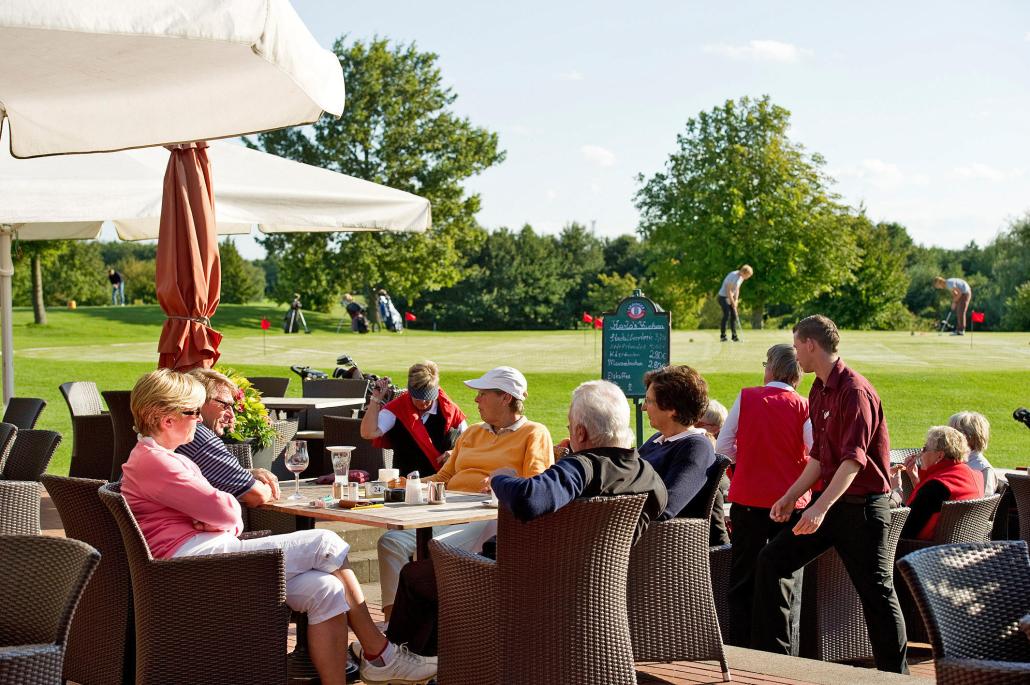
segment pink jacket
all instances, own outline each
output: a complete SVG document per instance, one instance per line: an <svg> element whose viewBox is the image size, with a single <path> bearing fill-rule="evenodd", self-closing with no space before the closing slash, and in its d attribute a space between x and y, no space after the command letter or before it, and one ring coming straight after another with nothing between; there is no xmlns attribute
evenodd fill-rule
<svg viewBox="0 0 1030 685"><path fill-rule="evenodd" d="M123 467L122 493L135 517L154 557L162 559L172 557L179 547L199 532L193 526L194 521L199 521L237 536L243 529L240 504L234 497L211 486L203 476L198 466L186 457L162 447L149 437L142 437L137 443Z"/></svg>

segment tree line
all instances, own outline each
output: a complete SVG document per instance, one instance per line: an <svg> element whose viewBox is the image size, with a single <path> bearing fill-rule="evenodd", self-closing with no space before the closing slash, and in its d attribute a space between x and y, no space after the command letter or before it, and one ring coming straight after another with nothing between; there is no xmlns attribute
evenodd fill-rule
<svg viewBox="0 0 1030 685"><path fill-rule="evenodd" d="M451 329L545 329L577 326L584 312L601 314L638 287L672 313L675 327L716 326L719 314L715 293L727 272L749 262L756 272L743 290L742 307L754 327L786 325L809 313L822 312L848 328L913 330L932 326L948 308L948 294L931 288L933 276L963 276L974 289L973 309L985 312L985 330L1027 330L1030 323L1030 214L1014 221L985 247L972 242L959 250L915 245L902 224L871 222L863 208L848 207L834 191L822 157L789 138L790 112L765 97L731 100L689 118L662 170L639 178L635 202L642 219L623 236L601 239L573 221L557 235L538 234L531 226L487 230L475 221L481 199L465 187L466 180L505 160L497 135L452 111L457 95L445 85L434 54L381 38L366 41L340 39L333 45L348 84L348 104L341 119L323 118L310 128L268 132L245 142L275 154L422 195L432 202L433 227L424 234L358 233L279 234L259 237L268 257L253 263L242 258L230 240L222 242L222 302L244 302L264 297L286 305L298 291L307 307L327 312L346 291L372 302L375 290L386 287L399 307L417 313L415 325ZM116 268L125 276L127 301L154 302L155 245L56 241L16 244L15 303L31 303L34 283L40 305L109 303L106 267Z"/></svg>

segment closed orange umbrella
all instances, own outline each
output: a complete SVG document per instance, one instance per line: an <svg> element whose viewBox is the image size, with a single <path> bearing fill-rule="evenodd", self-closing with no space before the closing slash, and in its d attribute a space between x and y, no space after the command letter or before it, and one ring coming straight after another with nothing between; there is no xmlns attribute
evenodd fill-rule
<svg viewBox="0 0 1030 685"><path fill-rule="evenodd" d="M169 147L171 155L165 174L156 265L157 298L167 316L159 342L159 366L186 371L198 367L211 368L220 356L218 349L222 335L210 327L210 317L214 315L220 299L220 263L215 222L214 197L206 141Z"/></svg>

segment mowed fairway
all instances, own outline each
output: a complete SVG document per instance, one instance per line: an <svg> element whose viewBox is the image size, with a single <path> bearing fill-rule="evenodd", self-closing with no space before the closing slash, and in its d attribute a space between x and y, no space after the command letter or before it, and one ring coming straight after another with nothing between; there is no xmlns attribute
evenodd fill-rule
<svg viewBox="0 0 1030 685"><path fill-rule="evenodd" d="M292 376L291 394L299 394L299 378L289 371L290 364L301 364L331 372L337 354L349 353L364 371L390 375L402 384L409 363L430 358L441 365L444 386L474 420L473 393L459 382L496 365L514 365L527 375L530 386L527 415L548 425L556 440L564 436L568 395L578 383L598 376L600 365L600 335L593 331L431 333L426 331L358 336L348 331L335 333L337 317L307 314L313 334L284 335L279 328L262 335L258 322L263 315L278 325L281 309L228 305L221 308L213 324L224 334L221 363L249 374ZM1030 335L1023 333L973 334L962 338L926 333L845 331L840 351L843 359L874 382L883 398L894 447L920 446L928 426L946 422L949 415L963 409L980 411L990 419L993 434L987 456L995 465L1009 467L1030 463L1030 431L1010 418L1014 408L1030 404ZM55 473L67 473L71 444L70 419L57 385L69 380L93 380L103 389L129 389L138 375L154 367L162 314L156 306L51 311L48 327L31 325L31 311L15 311L16 395L43 397L50 403L38 426L63 432L65 439L49 470ZM744 331L744 343L719 343L717 331L675 331L672 338L672 362L695 365L709 381L712 396L729 406L742 386L761 383L761 363L769 345L792 340L789 330ZM813 379L807 375L801 391L806 392Z"/></svg>

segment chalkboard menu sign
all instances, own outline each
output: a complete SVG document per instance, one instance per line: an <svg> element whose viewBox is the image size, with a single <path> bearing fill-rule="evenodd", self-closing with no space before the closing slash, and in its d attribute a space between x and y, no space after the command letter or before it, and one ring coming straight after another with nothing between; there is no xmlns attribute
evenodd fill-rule
<svg viewBox="0 0 1030 685"><path fill-rule="evenodd" d="M668 365L670 361L670 315L637 290L633 295L622 300L615 311L604 314L602 342L602 378L618 385L629 398L642 398L645 394L643 379L646 372Z"/></svg>

